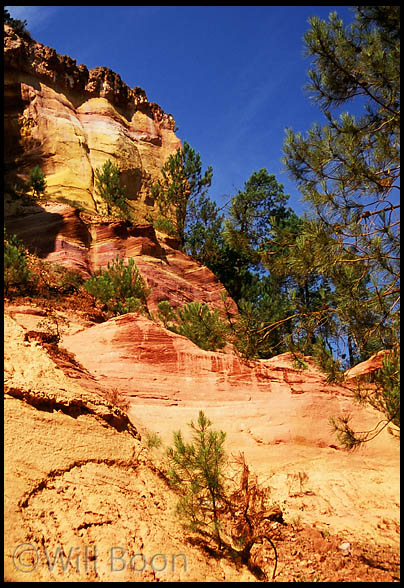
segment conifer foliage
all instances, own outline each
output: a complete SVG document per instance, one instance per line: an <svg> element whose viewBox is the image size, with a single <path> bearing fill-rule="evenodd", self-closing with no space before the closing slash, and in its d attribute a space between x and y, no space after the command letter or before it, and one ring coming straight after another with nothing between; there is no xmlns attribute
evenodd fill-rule
<svg viewBox="0 0 404 588"><path fill-rule="evenodd" d="M282 243L291 252L289 265L298 266L307 250L313 254L313 267L318 274L330 279L335 289L333 298L317 316L320 321L327 315L340 329L345 325L345 336L349 338L353 355L364 358L379 348L390 348L397 340L397 319L399 308L399 205L398 201L400 164L399 159L400 82L399 44L400 7L356 7L355 21L347 28L333 12L328 23L315 17L310 20L311 28L305 36L306 51L313 61L308 88L325 116L325 125L315 124L306 136L289 130L284 145L284 161L313 212L302 228L299 240L305 245L299 249L297 240ZM362 113L357 116L345 111L338 117L332 114L343 107L352 108L353 104Z"/></svg>
<svg viewBox="0 0 404 588"><path fill-rule="evenodd" d="M162 178L152 184L151 192L157 203L162 214L167 218L174 217L177 234L182 247L185 242L185 227L190 203L204 194L211 183L212 177L212 170L210 166L203 174L200 155L185 141L183 148L179 148L174 155L170 156L161 171Z"/></svg>
<svg viewBox="0 0 404 588"><path fill-rule="evenodd" d="M34 198L38 198L44 194L46 188L47 182L44 174L37 164L30 173L30 178L29 185L32 190Z"/></svg>
<svg viewBox="0 0 404 588"><path fill-rule="evenodd" d="M231 464L224 447L226 433L212 429L212 424L203 411L199 411L197 423L191 422L192 438L191 442L186 442L181 431L174 432L174 446L166 450L169 464L168 477L171 483L180 493L176 512L184 527L199 534L210 548L212 539L222 555L226 555L247 565L259 580L269 580L267 546L274 555L274 564L270 563L272 567L272 580L275 576L277 565L277 550L272 538L273 532L271 520L283 523L282 510L277 506L269 503L269 488L264 488L258 483L257 476L252 475L242 454ZM260 545L260 555L259 562L252 556L253 546Z"/></svg>
<svg viewBox="0 0 404 588"><path fill-rule="evenodd" d="M31 277L31 273L28 268L25 248L22 242L15 235L7 235L5 228L4 231L4 291L7 296L12 286L20 287L26 284Z"/></svg>
<svg viewBox="0 0 404 588"><path fill-rule="evenodd" d="M159 312L159 317L168 329L188 338L202 349L207 350L215 350L223 348L227 343L228 326L221 318L217 309L210 310L207 304L202 304L197 301L189 302L181 308L174 310L168 301L161 301L158 306Z"/></svg>
<svg viewBox="0 0 404 588"><path fill-rule="evenodd" d="M95 169L95 186L103 200L105 201L107 209L107 214L110 215L113 213L126 220L130 215L130 211L126 201L125 189L121 186L119 169L108 159L101 168Z"/></svg>
<svg viewBox="0 0 404 588"><path fill-rule="evenodd" d="M168 449L168 455L171 467L168 472L169 478L172 484L183 489L184 493L177 506L177 512L192 530L204 533L212 533L220 548L221 542L219 519L219 509L224 496L224 467L226 455L223 447L226 435L223 431L218 432L211 429L211 422L201 410L196 424L192 420L190 426L193 432L193 443L185 443L181 431L174 433L174 448Z"/></svg>
<svg viewBox="0 0 404 588"><path fill-rule="evenodd" d="M129 258L126 265L118 253L113 263L109 262L106 269L101 269L88 280L84 283L85 290L103 303L110 312L116 315L124 314L130 312L137 312L147 309L147 298L151 293L151 289L147 286L136 265L133 258Z"/></svg>
<svg viewBox="0 0 404 588"><path fill-rule="evenodd" d="M302 314L302 320L312 322L315 330L325 326L335 339L345 341L351 365L367 358L376 351L399 349L399 294L400 272L399 236L400 116L400 6L363 6L355 8L355 21L346 28L335 12L331 14L328 23L314 16L310 21L311 27L304 37L307 53L312 59L308 88L326 118L324 125L315 124L305 136L289 129L284 145L284 162L311 209L311 218L306 219L297 238L283 239L282 246L289 251L288 267L301 272L308 250L312 257L311 269L329 285L328 294L323 296L322 306L309 314ZM382 412L389 424L396 417L399 395L395 379L383 377L383 373L399 371L399 360L397 355L382 372L377 389L361 398ZM347 422L333 422L349 448L372 437L366 432L355 436ZM356 111L337 115L343 106Z"/></svg>

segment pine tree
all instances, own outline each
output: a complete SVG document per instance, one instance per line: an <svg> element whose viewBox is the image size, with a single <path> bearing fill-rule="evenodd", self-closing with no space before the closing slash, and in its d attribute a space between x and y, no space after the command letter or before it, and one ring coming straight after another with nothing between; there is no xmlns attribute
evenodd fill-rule
<svg viewBox="0 0 404 588"><path fill-rule="evenodd" d="M126 200L125 189L120 185L119 170L112 162L109 158L101 168L95 169L95 186L103 200L105 201L107 208L107 213L109 216L113 212L117 212L121 218L128 219L130 212Z"/></svg>
<svg viewBox="0 0 404 588"><path fill-rule="evenodd" d="M32 190L34 198L38 198L45 193L46 186L47 182L46 181L45 175L39 167L38 165L31 170L30 174L30 178L29 185Z"/></svg>
<svg viewBox="0 0 404 588"><path fill-rule="evenodd" d="M101 269L85 282L84 288L97 299L106 305L109 311L116 315L125 314L129 312L137 312L143 309L147 311L147 299L151 293L151 288L147 286L136 265L133 258L129 258L126 266L123 260L118 254L111 264L109 261L106 269Z"/></svg>
<svg viewBox="0 0 404 588"><path fill-rule="evenodd" d="M189 203L205 194L211 183L212 177L212 170L210 166L202 175L202 165L200 155L185 141L183 148L179 148L174 155L170 156L161 171L162 178L153 183L151 187L151 192L159 207L162 214L168 218L172 215L175 219L177 234L183 248L185 244L185 230L187 218L189 211Z"/></svg>
<svg viewBox="0 0 404 588"><path fill-rule="evenodd" d="M211 421L200 410L197 424L191 421L190 425L194 434L194 443L185 443L181 431L174 433L174 448L168 449L168 455L170 462L170 469L168 473L171 483L176 487L182 489L184 493L177 506L177 512L187 526L192 530L205 534L212 534L220 548L222 542L220 534L220 525L219 508L224 497L224 467L226 459L226 455L223 447L226 435L223 431L215 431L211 429Z"/></svg>
<svg viewBox="0 0 404 588"><path fill-rule="evenodd" d="M215 202L210 199L204 192L198 199L192 199L188 204L188 210L185 231L185 252L214 271L214 268L221 263L223 240L222 236L224 216L220 212Z"/></svg>
<svg viewBox="0 0 404 588"><path fill-rule="evenodd" d="M325 117L325 125L315 124L305 136L288 129L284 147L284 162L310 207L311 218L305 220L298 238L289 242L290 265L304 269L308 254L312 261L307 271L326 278L331 284L331 295L324 302L324 307L310 314L315 328L327 324L334 334L343 338L354 361L364 359L377 349L392 349L399 345L398 325L399 315L399 205L398 201L400 165L399 157L400 83L400 6L355 6L355 20L346 28L336 14L331 12L328 23L314 16L310 21L311 27L305 36L306 52L312 59L308 88ZM378 397L395 396L395 383L385 378ZM356 108L361 114L339 113L344 106ZM386 403L373 403L389 419Z"/></svg>
<svg viewBox="0 0 404 588"><path fill-rule="evenodd" d="M165 326L172 331L184 336L188 338L202 349L207 350L215 350L223 348L227 343L228 325L221 319L218 309L210 310L207 304L202 304L197 301L189 302L181 308L173 309L168 301L161 301L158 306L159 312L159 317Z"/></svg>
<svg viewBox="0 0 404 588"><path fill-rule="evenodd" d="M390 347L396 337L399 282L399 241L396 193L399 189L399 7L368 7L356 7L356 19L350 27L345 27L335 13L331 13L329 23L315 17L310 20L311 28L305 35L307 54L313 57L313 66L309 73L311 81L308 87L325 115L326 125L315 124L305 137L289 130L284 145L285 163L315 214L306 221L299 239L304 241L300 258L310 249L313 260L312 270L331 279L340 295L334 310L339 322L345 323L348 312L354 310L358 289L362 291L361 305L367 307L366 317L374 316L372 321L366 325L357 320L356 333L350 330L349 335L359 357L371 338L378 338L382 345ZM363 107L363 114L357 117L344 111L337 119L331 112L354 102ZM334 312L327 308L329 319ZM297 259L296 248L293 253Z"/></svg>
<svg viewBox="0 0 404 588"><path fill-rule="evenodd" d="M289 213L285 207L289 196L284 194L282 185L278 183L274 175L268 173L265 168L254 172L245 184L244 191L239 191L232 199L226 224L227 240L231 247L243 253L246 258L251 257L251 263L256 264L259 260L258 254L263 241L266 236L271 225L271 217L283 217Z"/></svg>

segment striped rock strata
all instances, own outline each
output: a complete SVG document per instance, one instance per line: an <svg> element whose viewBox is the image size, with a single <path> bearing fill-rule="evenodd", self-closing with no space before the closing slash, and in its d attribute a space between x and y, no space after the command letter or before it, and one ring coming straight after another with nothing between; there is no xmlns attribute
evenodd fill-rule
<svg viewBox="0 0 404 588"><path fill-rule="evenodd" d="M102 66L89 71L85 65L77 65L75 59L60 55L53 49L36 42L27 34L19 35L6 24L4 28L5 164L6 185L12 186L28 178L30 170L38 164L47 177L47 198L75 201L88 210L95 211L102 205L94 189L94 171L108 159L119 167L130 205L136 214L143 219L154 211L154 203L148 194L148 183L157 177L165 161L181 144L174 131L175 123L172 115L165 113L157 104L149 102L143 89L137 87L129 88L116 73Z"/></svg>

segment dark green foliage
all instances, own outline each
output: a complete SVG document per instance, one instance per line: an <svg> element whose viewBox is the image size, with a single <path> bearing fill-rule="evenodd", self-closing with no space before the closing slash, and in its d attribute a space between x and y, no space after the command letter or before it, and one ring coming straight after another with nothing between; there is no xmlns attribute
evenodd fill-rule
<svg viewBox="0 0 404 588"><path fill-rule="evenodd" d="M175 226L173 222L170 220L164 217L159 216L154 221L153 219L152 223L155 229L164 233L165 233L170 236L176 237L177 235L177 231Z"/></svg>
<svg viewBox="0 0 404 588"><path fill-rule="evenodd" d="M175 332L188 338L202 349L207 350L215 350L223 348L227 343L228 326L221 318L217 309L210 310L207 304L201 304L196 301L186 304L183 308L179 308L174 311L168 301L163 301L158 304L159 312L159 316L167 328Z"/></svg>
<svg viewBox="0 0 404 588"><path fill-rule="evenodd" d="M240 191L233 197L226 222L226 241L235 251L239 251L246 260L250 258L253 266L260 262L258 254L272 224L272 218L282 218L290 212L284 207L289 197L284 194L282 185L277 182L275 176L268 173L265 168L254 172L246 183L244 191Z"/></svg>
<svg viewBox="0 0 404 588"><path fill-rule="evenodd" d="M356 21L346 28L334 12L328 23L317 18L310 19L311 28L305 36L307 52L313 59L313 66L309 73L311 81L308 87L324 114L327 122L322 126L315 124L305 137L289 130L284 146L286 166L296 180L305 199L312 207L313 217L305 222L300 238L303 247L290 248L294 265L300 262L302 269L308 249L313 257L312 270L332 284L333 292L332 302L317 318L335 325L331 328L350 341L350 362L370 355L378 339L382 347L391 347L397 339L397 322L399 286L399 224L396 194L399 190L399 122L400 118L399 7L356 7ZM363 106L363 114L356 117L346 112L335 118L330 112L353 102Z"/></svg>
<svg viewBox="0 0 404 588"><path fill-rule="evenodd" d="M221 547L219 516L219 508L224 496L224 467L226 459L226 455L223 447L226 435L223 431L218 432L211 429L211 421L200 410L197 424L191 421L190 426L193 432L193 443L185 443L181 431L174 432L174 447L169 449L167 453L170 465L168 475L172 484L184 492L177 505L177 513L188 528L194 531L212 534Z"/></svg>
<svg viewBox="0 0 404 588"><path fill-rule="evenodd" d="M334 359L331 349L327 347L321 335L319 335L316 339L312 346L312 352L315 362L324 373L327 374L327 382L343 382L343 370L341 362Z"/></svg>
<svg viewBox="0 0 404 588"><path fill-rule="evenodd" d="M288 225L297 234L299 218L286 205L288 196L284 194L283 188L267 170L262 169L254 172L246 183L244 191L239 191L231 200L227 217L220 213L216 205L205 194L190 204L186 230L186 251L214 272L238 306L240 319L232 324L232 339L237 349L245 359L270 357L287 349L286 336L291 333L293 322L285 323L283 319L294 312L294 304L289 297L290 281L285 278L280 279L279 273L272 278L266 271L264 263L270 255L285 258L285 250L280 246L270 246L274 238L274 227ZM263 328L265 324L278 326L265 332Z"/></svg>
<svg viewBox="0 0 404 588"><path fill-rule="evenodd" d="M24 246L22 242L17 239L16 235L7 236L5 228L4 230L4 290L6 295L7 295L11 286L15 286L19 288L27 284L31 276L31 274L27 266L27 260Z"/></svg>
<svg viewBox="0 0 404 588"><path fill-rule="evenodd" d="M120 185L119 170L108 158L100 170L98 167L95 171L95 186L101 196L105 202L107 207L107 214L116 213L121 219L128 219L130 216L130 210L126 201L125 189Z"/></svg>
<svg viewBox="0 0 404 588"><path fill-rule="evenodd" d="M166 327L171 323L177 319L177 315L175 311L169 301L165 300L158 303L158 315L159 319L163 322L164 326Z"/></svg>
<svg viewBox="0 0 404 588"><path fill-rule="evenodd" d="M179 148L175 154L170 156L161 171L162 178L151 185L151 192L157 203L162 214L167 218L175 218L177 236L184 247L185 242L185 228L187 219L189 202L205 193L206 189L210 186L212 177L212 169L210 166L202 175L202 167L200 155L194 151L187 142L184 142L183 149Z"/></svg>
<svg viewBox="0 0 404 588"><path fill-rule="evenodd" d="M129 312L137 312L143 309L147 309L147 297L151 294L151 289L147 286L136 265L132 257L125 266L124 260L117 254L116 258L112 263L108 263L106 270L100 270L91 278L85 282L84 287L89 293L106 305L107 309L115 315L125 314Z"/></svg>
<svg viewBox="0 0 404 588"><path fill-rule="evenodd" d="M263 273L262 255L266 248L266 242L274 222L287 217L291 214L291 210L286 208L285 205L289 196L284 194L282 185L277 183L275 176L268 173L264 168L254 172L246 183L244 191L240 191L232 198L228 215L224 222L224 229L221 236L222 240L216 240L221 249L215 264L209 266L218 276L237 303L242 299L252 301L250 291L256 289L257 278Z"/></svg>
<svg viewBox="0 0 404 588"><path fill-rule="evenodd" d="M226 432L211 429L211 422L201 410L197 423L189 423L193 433L192 443L186 443L180 430L174 433L174 447L169 448L167 452L169 463L168 476L172 484L181 494L176 511L185 528L198 533L212 550L210 542L214 539L222 557L226 556L247 566L259 580L268 580L268 573L258 565L253 554L253 547L259 545L263 562L267 559L264 555L267 541L275 553L275 564L272 571L272 580L276 574L277 556L276 548L271 538L272 531L270 521L272 512L278 522L283 522L281 510L273 504L271 509L268 503L269 489L261 487L256 476L252 476L242 453L231 465L224 450Z"/></svg>
<svg viewBox="0 0 404 588"><path fill-rule="evenodd" d="M193 199L189 202L185 232L185 252L211 269L220 267L223 262L223 238L222 236L224 216L220 213L216 203L211 200L206 194L202 194L198 199Z"/></svg>
<svg viewBox="0 0 404 588"><path fill-rule="evenodd" d="M34 199L35 198L40 198L40 196L44 194L46 187L46 183L45 174L41 170L38 165L31 170L30 175L29 187L32 189Z"/></svg>
<svg viewBox="0 0 404 588"><path fill-rule="evenodd" d="M198 302L190 302L182 308L177 308L177 314L180 322L179 325L174 327L176 332L189 338L197 345L203 349L208 350L214 350L223 348L226 344L227 325L221 320L218 309L210 310L207 304L201 304Z"/></svg>
<svg viewBox="0 0 404 588"><path fill-rule="evenodd" d="M196 301L187 304L182 308L174 309L168 301L161 301L158 305L158 316L165 326L172 331L187 337L204 350L214 350L222 348L226 345L226 339L228 332L228 326L221 318L217 309L211 311L206 303L203 305Z"/></svg>
<svg viewBox="0 0 404 588"><path fill-rule="evenodd" d="M288 350L288 336L292 329L293 324L287 322L282 323L283 318L292 312L289 301L285 295L277 293L276 286L271 291L271 278L259 280L257 287L257 296L251 295L250 300L242 299L238 303L239 315L233 326L233 344L244 359L257 359L273 357ZM272 330L267 328L268 323L273 326Z"/></svg>
<svg viewBox="0 0 404 588"><path fill-rule="evenodd" d="M348 353L350 365L367 358L378 349L394 349L399 343L399 296L400 272L398 195L400 188L400 62L400 7L355 6L355 21L346 28L334 12L327 23L315 17L310 19L311 29L305 34L306 52L312 59L308 89L324 114L325 125L315 124L305 136L289 129L284 145L285 163L311 209L311 218L305 220L298 237L285 244L290 252L289 267L306 275L317 275L328 288L321 298L321 306L310 310L304 319L314 327L314 346L319 333L323 334L323 342L333 338L338 360ZM386 416L386 427L399 401L398 386L382 373L376 390L361 397ZM375 436L380 431L353 433L346 418L334 423L342 440L348 447L355 447ZM354 103L361 114L355 116L339 109ZM391 376L395 366L383 370ZM311 255L310 269L306 264Z"/></svg>

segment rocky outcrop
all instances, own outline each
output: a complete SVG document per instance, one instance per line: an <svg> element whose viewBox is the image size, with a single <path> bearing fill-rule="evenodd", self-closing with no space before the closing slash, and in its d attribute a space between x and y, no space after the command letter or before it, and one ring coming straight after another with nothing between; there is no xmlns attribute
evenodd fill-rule
<svg viewBox="0 0 404 588"><path fill-rule="evenodd" d="M351 415L351 425L358 430L371 430L380 419L380 415L371 408L354 405L350 389L329 383L310 358L306 358L308 368L303 370L296 367L290 353L264 360L246 362L231 353L203 351L187 339L171 332L143 317L128 314L63 337L63 344L85 366L100 385L119 389L130 403L129 412L141 434L151 430L161 435L165 444L171 444L173 431L187 431L187 425L202 409L214 423L216 429L226 431L228 452L235 456L242 451L250 465L271 488L271 496L277 503L286 507L289 517L302 517L311 524L326 525L332 530L389 543L398 541L398 512L396 508L399 484L399 448L396 441L385 431L370 444L355 455L343 451L329 422L330 417Z"/></svg>
<svg viewBox="0 0 404 588"><path fill-rule="evenodd" d="M358 364L352 368L348 369L345 373L345 377L347 381L353 382L357 380L363 380L377 370L383 367L383 360L389 355L389 351L382 350L378 352L373 355L367 360Z"/></svg>
<svg viewBox="0 0 404 588"><path fill-rule="evenodd" d="M117 255L125 259L133 257L142 275L152 289L152 293L148 301L150 310L155 310L160 300L169 300L174 307L181 306L188 302L195 301L208 304L213 307L223 308L221 296L225 291L224 287L210 270L180 251L176 240L156 231L150 223L133 225L124 221L104 219L96 215L86 214L68 205L59 203L49 203L41 205L33 205L23 212L6 219L6 227L9 234L16 234L30 251L43 259L77 271L85 278L115 259ZM230 311L236 313L236 305L230 299Z"/></svg>
<svg viewBox="0 0 404 588"><path fill-rule="evenodd" d="M120 170L122 184L126 186L127 197L136 217L142 220L154 212L154 203L149 195L148 184L157 177L165 161L181 144L174 132L175 122L172 115L165 113L157 104L149 102L144 91L140 87L128 88L119 75L102 66L89 71L85 65L76 65L75 59L60 55L53 49L36 42L27 35L20 35L5 24L4 79L5 113L5 165L6 185L12 186L21 179L27 179L32 168L38 164L47 176L47 197L77 202L88 210L102 210L102 204L94 189L94 170L110 159Z"/></svg>
<svg viewBox="0 0 404 588"><path fill-rule="evenodd" d="M103 390L94 391L92 383L86 385L66 376L38 344L25 341L23 330L6 314L5 321L4 481L5 540L4 545L4 580L10 582L72 582L193 581L223 581L254 580L252 574L225 561L214 567L208 555L184 541L183 532L174 514L177 498L164 480L144 457L136 428L122 411L102 397Z"/></svg>
<svg viewBox="0 0 404 588"><path fill-rule="evenodd" d="M320 535L338 533L340 542L366 541L378 553L388 548L399 549L399 447L386 431L366 447L354 455L341 451L327 421L331 415L353 413L353 425L371 429L380 418L375 411L353 405L349 390L329 384L308 357L306 370L297 369L290 354L248 363L230 354L203 351L187 340L140 316L128 314L97 325L81 324L76 312L69 317L73 323L63 337L62 345L76 355L81 370L59 370L38 344L30 340L15 321L33 330L40 319L39 309L8 305L5 324L5 580L15 581L254 581L249 572L223 559L214 560L187 540L173 515L177 499L141 448L138 434L158 433L163 439L163 450L172 443L172 432L181 429L188 438L188 424L202 409L213 422L215 429L226 431L226 448L231 463L243 451L250 468L258 473L261 483L271 488L271 499L280 506L287 523L303 522ZM105 399L110 390L119 390L130 401L129 418ZM365 569L357 576L367 578ZM328 541L325 550L334 549Z"/></svg>

